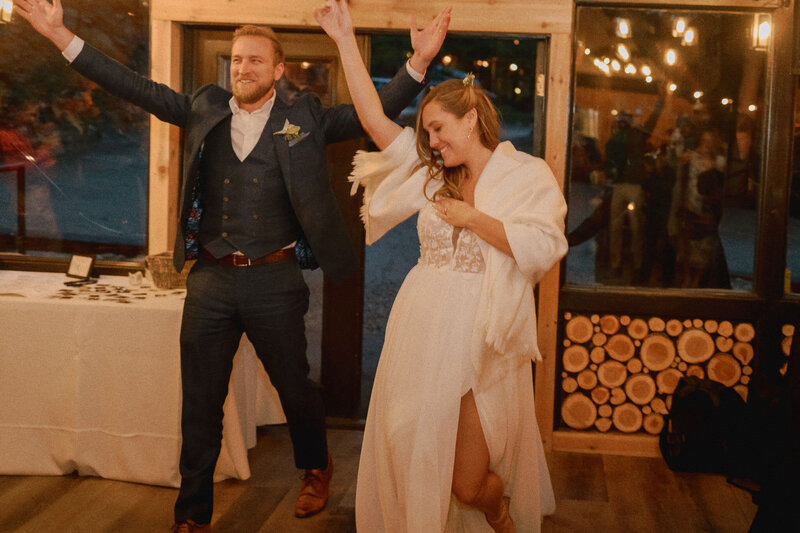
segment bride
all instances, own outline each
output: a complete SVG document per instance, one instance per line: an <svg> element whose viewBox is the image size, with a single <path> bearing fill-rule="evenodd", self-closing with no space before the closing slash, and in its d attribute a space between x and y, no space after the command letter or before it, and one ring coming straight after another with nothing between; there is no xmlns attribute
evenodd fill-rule
<svg viewBox="0 0 800 533"><path fill-rule="evenodd" d="M546 162L515 150L509 142L500 143L497 112L485 93L473 84L472 77L446 81L432 88L420 104L416 130L400 127L384 115L377 94L359 55L346 2L330 0L313 14L337 45L360 122L382 152L357 154L351 179L365 190L362 214L368 245L416 212L421 250L418 264L410 271L398 293L390 315L367 416L356 491L356 524L362 532L540 531L541 515L554 512L554 498L534 411L531 360L538 360L533 285L566 253L567 245L563 232L566 202ZM450 18L450 8L444 9L424 32L412 32L412 39L429 39L431 46L441 46Z"/></svg>

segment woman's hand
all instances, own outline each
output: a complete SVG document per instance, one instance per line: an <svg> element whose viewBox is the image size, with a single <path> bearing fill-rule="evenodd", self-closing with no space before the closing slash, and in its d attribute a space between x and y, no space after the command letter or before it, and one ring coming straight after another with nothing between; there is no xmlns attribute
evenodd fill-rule
<svg viewBox="0 0 800 533"><path fill-rule="evenodd" d="M472 222L478 213L476 209L467 203L463 201L450 198L442 198L435 203L435 208L439 217L449 224L455 227L466 227Z"/></svg>
<svg viewBox="0 0 800 533"><path fill-rule="evenodd" d="M410 34L412 46L414 53L411 59L411 65L417 72L424 73L428 66L438 53L444 41L449 24L452 7L446 7L435 18L429 26L423 30L417 30L416 17L412 14L410 22Z"/></svg>
<svg viewBox="0 0 800 533"><path fill-rule="evenodd" d="M313 15L316 20L327 34L337 43L343 38L347 37L353 34L353 26L346 0L328 0L323 6L314 10Z"/></svg>

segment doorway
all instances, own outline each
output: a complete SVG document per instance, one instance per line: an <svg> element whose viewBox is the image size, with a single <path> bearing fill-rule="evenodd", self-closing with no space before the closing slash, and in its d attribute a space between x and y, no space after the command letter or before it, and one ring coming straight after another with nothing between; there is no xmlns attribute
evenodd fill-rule
<svg viewBox="0 0 800 533"><path fill-rule="evenodd" d="M348 178L354 153L367 145L363 138L328 146L328 163L329 177L360 260L359 270L342 283L330 283L320 269L303 272L311 293L309 310L306 315L307 355L311 369L310 377L324 386L327 412L330 417L349 419L358 417L361 369L360 365L363 288L363 231L359 217L360 197L350 197ZM276 31L284 49L286 70L277 87L290 94L315 92L325 107L351 102L334 43L325 35L320 33ZM187 27L184 42L184 92L189 93L206 84L213 83L229 89L230 44L234 29ZM358 43L363 57L368 58L368 36L358 36Z"/></svg>

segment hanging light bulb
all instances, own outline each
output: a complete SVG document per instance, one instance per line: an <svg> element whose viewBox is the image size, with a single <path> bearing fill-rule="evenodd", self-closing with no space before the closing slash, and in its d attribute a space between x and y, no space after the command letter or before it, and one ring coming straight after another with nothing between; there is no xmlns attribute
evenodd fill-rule
<svg viewBox="0 0 800 533"><path fill-rule="evenodd" d="M677 60L677 54L674 50L670 49L666 51L665 58L666 63L670 66L674 66L676 64Z"/></svg>
<svg viewBox="0 0 800 533"><path fill-rule="evenodd" d="M619 44L617 48L617 51L618 55L622 60L627 61L630 59L630 54L627 48L624 44Z"/></svg>
<svg viewBox="0 0 800 533"><path fill-rule="evenodd" d="M621 38L631 38L631 27L630 20L626 18L616 18L616 35Z"/></svg>
<svg viewBox="0 0 800 533"><path fill-rule="evenodd" d="M672 32L673 37L679 37L683 35L686 30L687 26L687 22L685 18L680 17L675 19Z"/></svg>
<svg viewBox="0 0 800 533"><path fill-rule="evenodd" d="M681 41L682 46L692 46L696 44L697 37L697 33L695 27L690 27L684 32L682 42Z"/></svg>

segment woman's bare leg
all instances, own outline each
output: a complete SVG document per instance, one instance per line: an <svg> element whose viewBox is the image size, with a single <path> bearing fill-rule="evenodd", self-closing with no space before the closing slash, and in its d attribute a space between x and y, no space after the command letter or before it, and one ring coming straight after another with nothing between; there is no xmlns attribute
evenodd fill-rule
<svg viewBox="0 0 800 533"><path fill-rule="evenodd" d="M473 393L470 391L462 397L461 402L457 434L452 490L457 499L466 505L477 508L485 514L490 523L502 518L503 513L507 513L503 499L504 492L503 483L500 477L489 469L490 460L488 448L481 424ZM503 531L513 531L513 526L510 530L506 527Z"/></svg>

